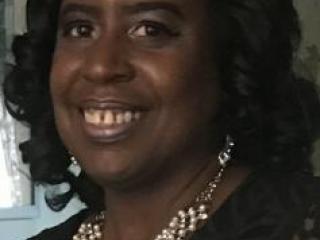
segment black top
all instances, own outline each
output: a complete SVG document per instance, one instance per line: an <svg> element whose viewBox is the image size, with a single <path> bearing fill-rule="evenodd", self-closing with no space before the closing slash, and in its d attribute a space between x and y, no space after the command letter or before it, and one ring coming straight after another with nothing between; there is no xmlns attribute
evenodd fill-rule
<svg viewBox="0 0 320 240"><path fill-rule="evenodd" d="M195 233L191 239L194 240L320 240L320 179L301 173L264 173L260 171L251 174L229 197L224 203L209 220L206 225ZM76 233L80 224L91 214L89 210L83 210L72 217L65 222L53 228L47 230L28 240L72 240L72 236Z"/></svg>

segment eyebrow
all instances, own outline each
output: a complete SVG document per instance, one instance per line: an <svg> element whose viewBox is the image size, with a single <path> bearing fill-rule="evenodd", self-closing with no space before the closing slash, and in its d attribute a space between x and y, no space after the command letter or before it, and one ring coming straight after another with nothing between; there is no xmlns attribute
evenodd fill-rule
<svg viewBox="0 0 320 240"><path fill-rule="evenodd" d="M132 14L134 14L151 11L157 11L162 10L167 11L182 18L184 16L183 15L178 6L172 3L168 2L159 1L155 1L153 2L140 2L132 4L133 5L124 6L124 10Z"/></svg>
<svg viewBox="0 0 320 240"><path fill-rule="evenodd" d="M94 6L83 4L71 3L69 3L62 7L62 11L61 11L60 15L66 15L73 12L83 12L88 13L94 15L101 15L101 9Z"/></svg>
<svg viewBox="0 0 320 240"><path fill-rule="evenodd" d="M169 12L180 17L181 18L183 18L183 15L178 6L169 2L155 1L153 2L141 2L135 3L131 5L126 5L122 7L124 11L129 13L130 14L137 14L145 12L154 11L161 11L161 10ZM62 10L60 14L61 16L66 15L73 12L83 12L88 13L94 15L101 15L103 10L102 9L95 6L84 4L70 3L68 3L63 6L62 5Z"/></svg>

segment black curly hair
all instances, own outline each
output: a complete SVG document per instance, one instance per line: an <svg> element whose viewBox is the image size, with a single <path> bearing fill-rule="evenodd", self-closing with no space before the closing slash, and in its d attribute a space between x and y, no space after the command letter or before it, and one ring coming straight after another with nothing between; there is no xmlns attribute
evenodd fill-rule
<svg viewBox="0 0 320 240"><path fill-rule="evenodd" d="M221 82L224 95L220 116L222 132L230 134L237 143L234 155L238 163L266 169L283 171L312 170L310 160L314 142L319 137L320 127L320 109L319 96L314 85L310 82L296 77L291 66L300 40L300 32L297 15L291 0L216 0L210 2L209 10L212 17L212 26L216 40L219 59L218 66L221 76ZM83 173L77 178L67 170L70 163L68 152L63 145L55 128L53 112L49 91L49 76L52 57L55 47L58 16L61 0L28 0L27 9L27 33L15 37L12 48L16 63L6 78L3 87L6 105L10 113L18 120L27 123L31 130L30 139L20 145L24 161L30 164L32 178L37 182L53 184L68 182L72 186L69 195L75 193L91 208L97 210L103 208L103 197L101 189L96 185Z"/></svg>

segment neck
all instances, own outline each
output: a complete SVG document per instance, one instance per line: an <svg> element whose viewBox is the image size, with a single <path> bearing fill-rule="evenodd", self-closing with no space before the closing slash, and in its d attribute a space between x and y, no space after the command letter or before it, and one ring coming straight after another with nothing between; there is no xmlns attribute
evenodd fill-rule
<svg viewBox="0 0 320 240"><path fill-rule="evenodd" d="M150 240L165 227L166 227L172 217L176 215L177 211L185 207L195 199L196 194L203 190L206 185L217 173L219 169L215 156L211 156L201 161L195 161L195 164L189 166L185 165L174 172L166 174L147 184L144 184L143 188L139 185L139 191L119 191L112 189L105 188L105 206L107 206L107 210L105 222L104 238L110 240L115 239L120 240L125 239L129 239L133 240L137 239L142 240L146 239ZM161 181L158 179L164 179Z"/></svg>

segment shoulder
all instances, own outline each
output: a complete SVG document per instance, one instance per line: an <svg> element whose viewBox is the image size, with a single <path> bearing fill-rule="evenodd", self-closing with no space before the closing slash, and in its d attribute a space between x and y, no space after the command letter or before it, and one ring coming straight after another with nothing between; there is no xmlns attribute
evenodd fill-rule
<svg viewBox="0 0 320 240"><path fill-rule="evenodd" d="M89 210L85 209L76 214L72 216L64 222L52 228L46 229L42 231L42 232L35 236L27 239L28 240L68 240L72 239L73 234L76 232L79 226L90 214Z"/></svg>
<svg viewBox="0 0 320 240"><path fill-rule="evenodd" d="M210 239L214 236L217 239L224 239L233 240L240 239L263 240L305 240L309 239L320 240L320 179L304 173L291 173L263 171L256 171L250 175L247 179L227 200L211 219L203 230L199 239Z"/></svg>
<svg viewBox="0 0 320 240"><path fill-rule="evenodd" d="M314 202L319 202L320 196L320 178L310 175L312 174L301 172L285 172L257 171L250 176L244 184L240 188L238 192L239 198L246 197L250 198L254 197L254 198L258 197L264 201L268 199L271 203L278 203L279 207L287 208L297 206L308 206Z"/></svg>

